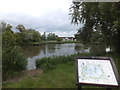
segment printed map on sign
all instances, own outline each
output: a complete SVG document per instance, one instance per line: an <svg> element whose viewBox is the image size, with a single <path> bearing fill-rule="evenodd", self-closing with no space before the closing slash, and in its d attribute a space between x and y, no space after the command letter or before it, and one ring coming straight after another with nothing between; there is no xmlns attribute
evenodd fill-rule
<svg viewBox="0 0 120 90"><path fill-rule="evenodd" d="M90 60L86 59L85 60L83 59L78 59L78 71L79 79L79 83L87 83L100 84L111 85L115 85L117 86L118 84L112 68L112 66L109 60L94 60L90 59L92 60L88 59Z"/></svg>

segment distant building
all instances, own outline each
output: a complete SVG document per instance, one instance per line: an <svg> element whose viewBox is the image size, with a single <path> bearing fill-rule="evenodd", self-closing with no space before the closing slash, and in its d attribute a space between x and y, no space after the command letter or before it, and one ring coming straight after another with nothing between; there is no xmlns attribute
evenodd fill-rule
<svg viewBox="0 0 120 90"><path fill-rule="evenodd" d="M61 41L76 41L74 37L59 37L63 40Z"/></svg>

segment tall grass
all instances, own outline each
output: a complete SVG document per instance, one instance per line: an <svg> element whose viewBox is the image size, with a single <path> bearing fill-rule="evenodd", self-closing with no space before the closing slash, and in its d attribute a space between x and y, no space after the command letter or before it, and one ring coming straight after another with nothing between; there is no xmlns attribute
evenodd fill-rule
<svg viewBox="0 0 120 90"><path fill-rule="evenodd" d="M42 68L44 71L49 70L54 68L54 66L59 64L66 63L70 61L74 60L75 57L73 55L70 55L66 56L56 56L44 58L38 59L36 61L36 67L38 68Z"/></svg>

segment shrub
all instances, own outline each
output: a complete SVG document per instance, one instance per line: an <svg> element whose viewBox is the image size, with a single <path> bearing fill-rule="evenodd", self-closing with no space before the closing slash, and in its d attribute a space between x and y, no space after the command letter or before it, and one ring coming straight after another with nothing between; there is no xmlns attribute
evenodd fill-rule
<svg viewBox="0 0 120 90"><path fill-rule="evenodd" d="M55 65L63 63L66 63L72 60L75 60L72 58L75 58L71 55L72 56L67 55L69 56L59 56L47 57L39 59L36 60L36 66L37 68L41 68L45 70L45 71L48 70L53 69Z"/></svg>
<svg viewBox="0 0 120 90"><path fill-rule="evenodd" d="M4 32L2 36L3 36L2 39L2 68L3 80L7 79L8 75L9 77L9 72L14 72L12 73L16 72L26 69L27 60L21 53L20 48L16 46L16 38L14 34L15 33L8 32Z"/></svg>
<svg viewBox="0 0 120 90"><path fill-rule="evenodd" d="M21 53L19 48L17 47L11 47L13 48L9 48L3 49L2 58L2 63L3 69L2 67L3 71L10 71L8 70L15 71L20 71L26 69L26 59Z"/></svg>

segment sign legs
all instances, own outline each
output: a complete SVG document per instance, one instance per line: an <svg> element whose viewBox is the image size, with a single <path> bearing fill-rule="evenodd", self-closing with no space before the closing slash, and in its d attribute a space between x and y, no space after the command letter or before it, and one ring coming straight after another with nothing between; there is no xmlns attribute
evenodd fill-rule
<svg viewBox="0 0 120 90"><path fill-rule="evenodd" d="M106 90L112 90L112 88L106 88Z"/></svg>
<svg viewBox="0 0 120 90"><path fill-rule="evenodd" d="M78 90L82 90L82 86L80 85L78 85Z"/></svg>

